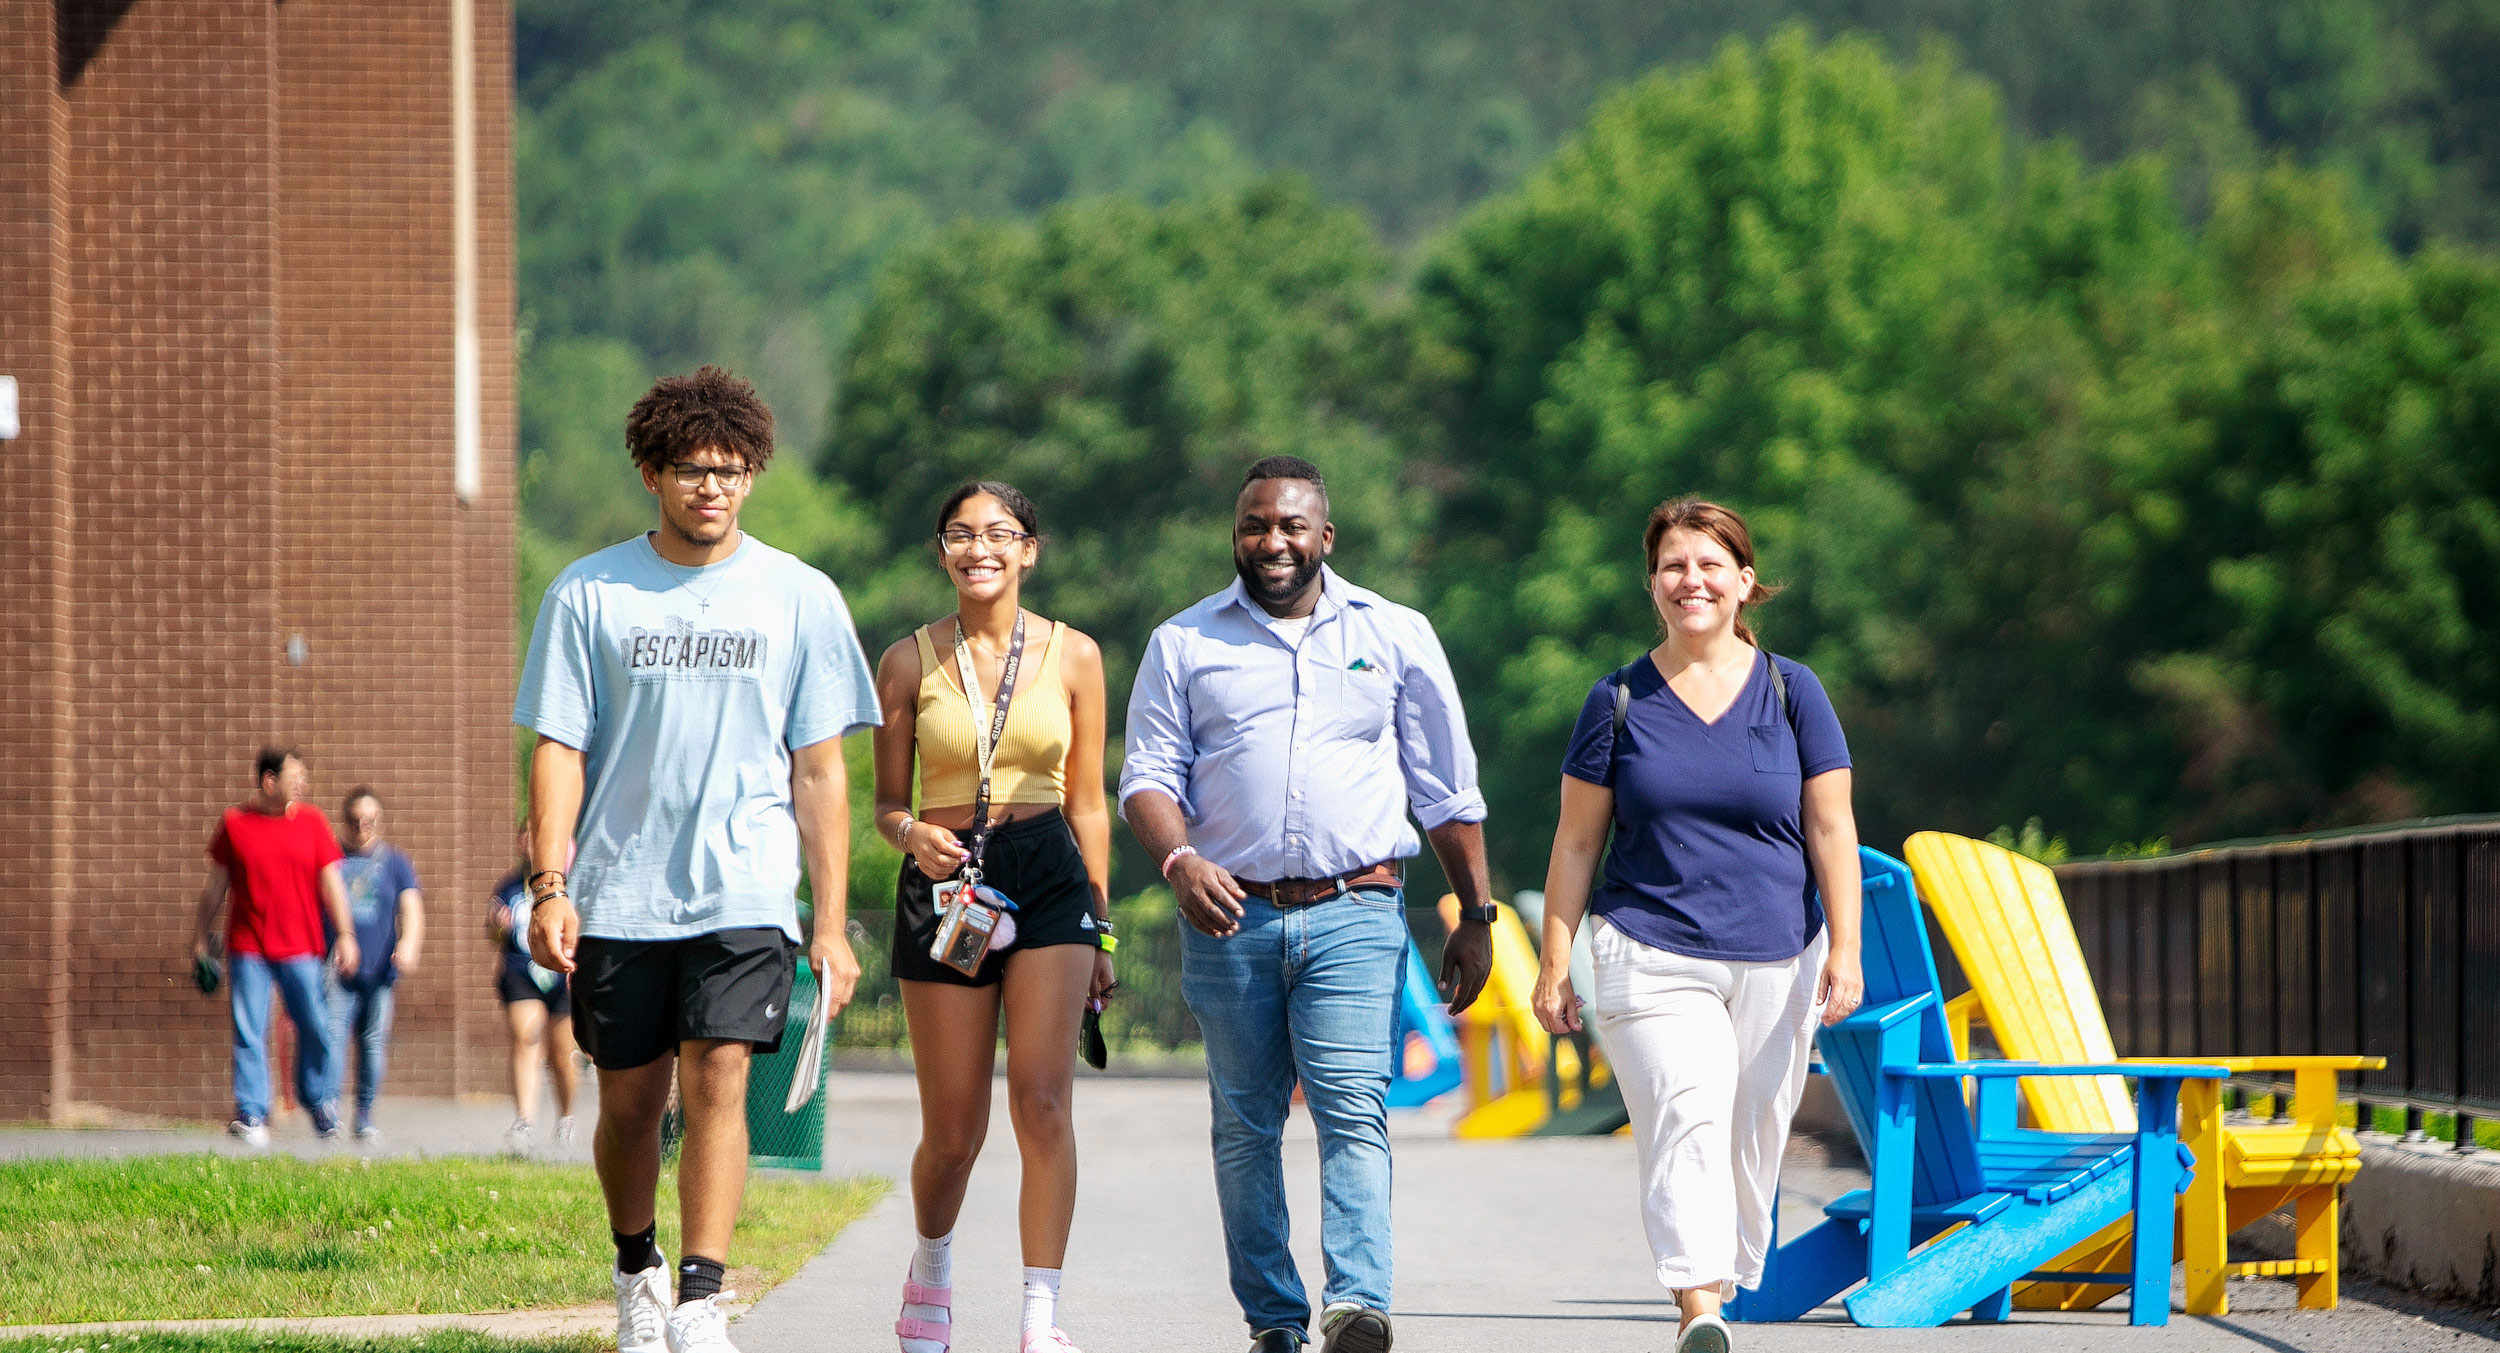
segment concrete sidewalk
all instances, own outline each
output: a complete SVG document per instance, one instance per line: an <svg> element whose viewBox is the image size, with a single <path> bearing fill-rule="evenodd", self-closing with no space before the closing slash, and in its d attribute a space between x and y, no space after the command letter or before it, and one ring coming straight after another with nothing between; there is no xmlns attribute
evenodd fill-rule
<svg viewBox="0 0 2500 1353"><path fill-rule="evenodd" d="M1446 1117L1428 1112L1395 1116L1398 1348L1413 1351L1499 1349L1538 1353L1669 1353L1675 1313L1652 1277L1634 1203L1631 1145L1623 1138L1460 1143L1448 1137ZM1088 1353L1238 1352L1247 1342L1228 1290L1207 1145L1208 1117L1203 1082L1084 1077L1076 1089L1084 1171L1061 1323ZM1884 1353L1899 1349L2049 1353L2106 1348L2342 1353L2500 1347L2494 1314L2417 1300L2348 1279L2344 1308L2326 1313L2295 1311L2288 1282L2235 1284L2233 1317L2209 1321L2178 1315L2166 1330L2131 1330L2120 1308L2082 1316L2022 1313L2007 1326L1956 1325L1940 1331L1859 1331L1831 1310L1798 1325L1738 1328L1741 1349ZM732 1327L742 1353L881 1353L894 1347L890 1331L912 1230L906 1179L918 1132L916 1091L908 1075L838 1072L831 1078L827 1172L883 1174L897 1181L896 1193ZM1015 1348L1021 1261L1015 1234L1016 1158L1001 1082L986 1150L958 1231L956 1348L968 1353ZM276 1149L298 1155L494 1155L510 1110L497 1102L384 1101L381 1143L316 1143L299 1121L279 1127ZM0 1158L247 1151L212 1129L78 1130L0 1128ZM1306 1115L1294 1116L1285 1155L1305 1283L1318 1286L1316 1151ZM1822 1202L1862 1183L1862 1175L1800 1148L1785 1167L1785 1227L1811 1225ZM542 1123L539 1158L585 1159L594 1108L585 1103L574 1150L554 1153ZM598 1311L535 1313L565 1328L607 1327ZM423 1317L425 1323L470 1324L475 1317Z"/></svg>
<svg viewBox="0 0 2500 1353"><path fill-rule="evenodd" d="M270 1152L312 1160L342 1155L381 1158L502 1155L505 1150L505 1132L514 1118L508 1099L478 1097L463 1100L384 1097L377 1106L376 1125L383 1135L374 1142L358 1142L348 1135L328 1142L313 1137L307 1116L299 1112L273 1119ZM0 1127L0 1160L85 1156L110 1157L202 1153L241 1157L263 1154L216 1127L184 1124L167 1126L60 1128L33 1126ZM594 1078L585 1073L576 1107L576 1133L570 1145L557 1145L551 1096L544 1106L528 1154L535 1160L588 1163L597 1103Z"/></svg>
<svg viewBox="0 0 2500 1353"><path fill-rule="evenodd" d="M1459 1142L1430 1114L1396 1116L1397 1331L1400 1350L1515 1350L1566 1353L1669 1353L1675 1312L1653 1278L1633 1199L1633 1156L1628 1138ZM1076 1089L1084 1174L1060 1323L1087 1353L1244 1349L1247 1335L1228 1293L1207 1142L1208 1114L1203 1083L1087 1078ZM2500 1346L2500 1324L2458 1308L2410 1302L2354 1284L2338 1312L2295 1311L2289 1283L2250 1282L2234 1286L2235 1315L2214 1321L2177 1315L2165 1330L2131 1330L2120 1307L2083 1316L2019 1313L2012 1324L1925 1331L1860 1331L1829 1310L1810 1323L1737 1329L1742 1350L2020 1350L2024 1353L2131 1347L2170 1350L2446 1350ZM834 1077L828 1125L828 1170L888 1174L897 1192L732 1329L742 1353L888 1350L912 1229L906 1178L918 1130L915 1092L908 1076L847 1074ZM955 1348L975 1353L1016 1347L1020 1267L1015 1222L1016 1158L1001 1082L986 1148L957 1235ZM1285 1151L1300 1262L1317 1298L1317 1155L1306 1115L1296 1114ZM1784 1226L1811 1224L1821 1203L1863 1180L1801 1148L1786 1169Z"/></svg>

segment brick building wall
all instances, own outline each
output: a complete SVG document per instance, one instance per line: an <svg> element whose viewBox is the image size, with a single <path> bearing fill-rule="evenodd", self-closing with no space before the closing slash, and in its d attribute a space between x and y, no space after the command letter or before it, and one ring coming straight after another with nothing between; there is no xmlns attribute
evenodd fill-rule
<svg viewBox="0 0 2500 1353"><path fill-rule="evenodd" d="M37 471L34 551L0 565L13 609L0 648L37 697L1 716L0 1117L69 1117L79 1104L214 1120L228 1113L225 1007L187 985L188 937L216 812L250 792L252 753L266 741L303 747L322 812L360 781L383 793L387 834L418 862L433 919L424 964L402 984L390 1092L439 1095L497 1088L503 1060L479 900L510 861L513 397L508 8L475 0L476 315L482 340L480 477L468 502L454 492L454 0L375 6L307 0L0 0L0 230L0 370L21 381L24 434L5 454Z"/></svg>

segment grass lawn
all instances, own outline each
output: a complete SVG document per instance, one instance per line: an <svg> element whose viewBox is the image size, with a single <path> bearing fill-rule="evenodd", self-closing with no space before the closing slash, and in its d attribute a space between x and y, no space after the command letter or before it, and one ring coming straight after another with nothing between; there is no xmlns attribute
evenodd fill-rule
<svg viewBox="0 0 2500 1353"><path fill-rule="evenodd" d="M597 1183L589 1167L479 1160L259 1159L175 1156L118 1160L46 1160L0 1166L0 1325L132 1320L469 1312L608 1304L612 1255ZM729 1284L750 1297L784 1279L885 1194L885 1180L826 1181L757 1175L746 1189ZM658 1209L661 1246L674 1259L677 1210L673 1171L663 1174Z"/></svg>
<svg viewBox="0 0 2500 1353"><path fill-rule="evenodd" d="M613 1353L614 1339L595 1336L548 1340L504 1340L471 1331L445 1329L418 1336L355 1338L237 1332L127 1334L94 1338L55 1338L0 1339L0 1353L599 1353L603 1348Z"/></svg>

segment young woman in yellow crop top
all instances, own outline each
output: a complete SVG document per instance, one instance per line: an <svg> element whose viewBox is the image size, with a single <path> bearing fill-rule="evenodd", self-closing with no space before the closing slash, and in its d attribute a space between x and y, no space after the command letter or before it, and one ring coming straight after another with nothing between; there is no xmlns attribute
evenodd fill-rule
<svg viewBox="0 0 2500 1353"><path fill-rule="evenodd" d="M875 736L876 827L907 855L898 875L893 969L902 988L922 1106L923 1131L911 1178L918 1237L897 1329L903 1353L940 1353L948 1346L952 1232L988 1122L995 1042L1004 1010L1011 1115L1022 1157L1021 1240L1026 1265L1022 1353L1077 1353L1053 1322L1061 1269L1073 1213L1076 1170L1070 1095L1082 1008L1116 986L1107 948L1109 818L1102 775L1106 713L1101 650L1084 634L1021 609L1020 584L1039 557L1039 517L1021 492L982 480L958 489L939 512L939 561L958 592L957 611L889 647L879 663L878 685L885 723ZM1024 641L992 767L982 881L1017 903L1015 940L968 976L929 955L937 928L934 884L957 874L967 859L980 772L974 734L988 735L1003 674L1021 620ZM959 675L958 631L973 667L974 690Z"/></svg>

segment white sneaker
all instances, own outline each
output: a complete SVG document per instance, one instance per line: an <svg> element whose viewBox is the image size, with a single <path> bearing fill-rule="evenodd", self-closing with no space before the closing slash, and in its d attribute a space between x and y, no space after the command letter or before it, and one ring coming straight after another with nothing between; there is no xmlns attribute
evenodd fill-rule
<svg viewBox="0 0 2500 1353"><path fill-rule="evenodd" d="M515 1120L503 1135L505 1154L516 1159L526 1157L529 1153L533 1126L530 1120L524 1118Z"/></svg>
<svg viewBox="0 0 2500 1353"><path fill-rule="evenodd" d="M555 1142L558 1147L568 1147L573 1143L575 1135L575 1118L569 1114L560 1117L555 1129Z"/></svg>
<svg viewBox="0 0 2500 1353"><path fill-rule="evenodd" d="M1723 1319L1718 1314L1704 1314L1695 1317L1683 1327L1677 1340L1675 1353L1730 1353L1730 1331Z"/></svg>
<svg viewBox="0 0 2500 1353"><path fill-rule="evenodd" d="M727 1334L727 1317L722 1305L736 1296L734 1291L723 1291L711 1297L679 1304L669 1311L665 1322L668 1353L738 1353Z"/></svg>
<svg viewBox="0 0 2500 1353"><path fill-rule="evenodd" d="M255 1149L265 1150L270 1147L271 1137L266 1124L261 1122L249 1122L237 1119L229 1122L228 1134Z"/></svg>
<svg viewBox="0 0 2500 1353"><path fill-rule="evenodd" d="M670 1271L665 1262L634 1274L612 1272L618 1320L617 1339L619 1353L665 1353L669 1345L667 1326L673 1292Z"/></svg>

